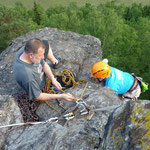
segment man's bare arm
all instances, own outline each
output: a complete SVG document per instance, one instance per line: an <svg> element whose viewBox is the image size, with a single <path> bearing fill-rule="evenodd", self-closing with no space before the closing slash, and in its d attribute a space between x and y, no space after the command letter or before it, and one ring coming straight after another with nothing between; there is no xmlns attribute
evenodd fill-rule
<svg viewBox="0 0 150 150"><path fill-rule="evenodd" d="M56 99L64 99L68 101L71 101L75 98L70 94L69 93L63 94L54 94L42 93L36 98L34 98L34 100L39 101L44 101Z"/></svg>
<svg viewBox="0 0 150 150"><path fill-rule="evenodd" d="M48 78L51 80L53 80L54 76L51 70L51 69L47 63L46 61L45 64L43 66L43 70Z"/></svg>
<svg viewBox="0 0 150 150"><path fill-rule="evenodd" d="M46 61L43 67L43 70L48 78L51 80L53 85L59 90L63 89L62 88L61 85L55 78L48 64L47 63Z"/></svg>

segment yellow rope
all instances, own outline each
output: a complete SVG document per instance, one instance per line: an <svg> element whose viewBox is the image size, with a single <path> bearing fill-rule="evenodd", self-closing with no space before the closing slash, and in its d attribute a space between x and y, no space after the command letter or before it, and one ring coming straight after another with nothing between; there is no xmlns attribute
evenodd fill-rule
<svg viewBox="0 0 150 150"><path fill-rule="evenodd" d="M82 100L83 95L88 85L88 82L87 82L84 88L80 97L80 100Z"/></svg>
<svg viewBox="0 0 150 150"><path fill-rule="evenodd" d="M62 114L60 112L47 102L45 101L44 101L46 104L57 112L59 113L60 117L62 117Z"/></svg>
<svg viewBox="0 0 150 150"><path fill-rule="evenodd" d="M88 85L88 81L86 80L84 80L80 79L76 85L81 84L84 82L86 82L86 84L84 88L80 97L80 99L74 98L74 101L81 101L84 93ZM59 90L63 93L67 93L65 91L61 90Z"/></svg>
<svg viewBox="0 0 150 150"><path fill-rule="evenodd" d="M58 76L62 76L62 80L64 84L65 83L67 85L71 84L72 81L73 86L75 86L79 84L79 80L77 83L75 80L73 73L69 70L65 70L60 74L55 75ZM67 82L67 80L68 80L68 81Z"/></svg>
<svg viewBox="0 0 150 150"><path fill-rule="evenodd" d="M74 97L74 101L79 101L79 99L75 98ZM59 90L61 91L59 92L66 93L65 91L61 90Z"/></svg>
<svg viewBox="0 0 150 150"><path fill-rule="evenodd" d="M67 85L71 84L72 81L73 87L77 85L82 84L84 82L86 82L86 84L84 88L80 97L80 99L74 98L75 101L81 101L82 98L86 88L87 88L88 82L88 80L84 80L80 79L77 83L75 80L74 76L72 72L68 70L64 70L61 74L54 75L57 76L61 76L62 78L63 83ZM51 94L57 94L59 92L66 93L66 92L62 90L58 91L54 91L54 88L52 86L51 80L47 78L46 79L46 84L44 88L43 87L43 92ZM47 102L45 101L46 104L57 112L59 113L60 117L62 117L62 114L56 109Z"/></svg>

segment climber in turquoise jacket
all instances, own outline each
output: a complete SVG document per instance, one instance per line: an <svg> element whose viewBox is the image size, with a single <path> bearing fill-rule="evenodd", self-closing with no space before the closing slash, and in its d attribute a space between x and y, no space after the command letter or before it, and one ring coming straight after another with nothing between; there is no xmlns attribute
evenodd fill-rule
<svg viewBox="0 0 150 150"><path fill-rule="evenodd" d="M125 72L122 71L113 67L110 67L111 72L110 76L106 78L106 79L103 83L102 82L103 86L107 86L112 88L117 94L123 94L127 92L132 86L134 82L134 78L129 73Z"/></svg>
<svg viewBox="0 0 150 150"><path fill-rule="evenodd" d="M137 79L133 76L130 74L126 72L124 72L116 68L112 67L107 64L109 60L105 59L103 61L95 63L92 67L91 72L90 78L92 78L93 77L96 81L101 82L103 86L106 86L112 88L118 95L122 95L123 99L126 101L136 99L140 96L141 92L141 88L139 83Z"/></svg>

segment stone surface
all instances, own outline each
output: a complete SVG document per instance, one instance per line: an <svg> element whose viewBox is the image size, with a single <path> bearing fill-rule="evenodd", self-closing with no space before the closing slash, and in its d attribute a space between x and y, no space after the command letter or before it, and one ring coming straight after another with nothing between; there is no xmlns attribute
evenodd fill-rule
<svg viewBox="0 0 150 150"><path fill-rule="evenodd" d="M13 96L7 95L1 95L0 98L0 126L1 126L17 123L23 122L22 117L20 111L20 110L17 105L17 104L12 97ZM10 127L8 131L8 128L0 128L0 149L3 149L5 146L5 141L7 136L8 136L10 129L11 131Z"/></svg>
<svg viewBox="0 0 150 150"><path fill-rule="evenodd" d="M138 101L134 103L123 103L119 98L114 91L107 87L101 87L101 85L91 81L89 81L82 98L88 105L92 109L103 108L107 107L107 110L83 115L79 115L72 119L67 121L61 118L57 112L44 103L40 104L36 112L43 123L35 125L22 126L18 128L14 127L4 128L0 129L1 138L0 139L0 149L11 150L45 150L49 149L56 150L82 150L105 149L103 150L113 149L117 150L124 149L140 149L149 148L149 110L150 106L149 101ZM91 68L94 63L102 59L102 55L101 42L97 38L87 35L81 35L76 33L63 31L50 28L46 28L35 31L31 31L30 33L14 39L8 48L0 54L0 122L0 126L10 124L19 123L23 122L21 114L16 102L11 95L15 93L24 93L14 80L12 70L13 60L16 53L25 43L28 40L35 37L44 40L48 40L56 57L61 56L63 57L63 65L58 69L52 71L56 74L61 73L64 69L68 69L75 73L80 79L87 79ZM67 112L73 111L76 104L75 102L68 102L64 100L52 100L48 102L63 115ZM71 93L77 98L81 98L82 93L86 83L82 83L65 91ZM52 117L58 117L59 121L57 122L43 122ZM108 109L109 106L117 106L116 109ZM58 105L58 101L62 106Z"/></svg>
<svg viewBox="0 0 150 150"><path fill-rule="evenodd" d="M104 150L110 150L115 149L120 150L118 149L125 150L146 150L150 149L150 109L149 111L150 105L150 101L142 100L141 101L133 102L128 102L117 109L115 110L109 118L108 122L105 129L105 132L101 148Z"/></svg>

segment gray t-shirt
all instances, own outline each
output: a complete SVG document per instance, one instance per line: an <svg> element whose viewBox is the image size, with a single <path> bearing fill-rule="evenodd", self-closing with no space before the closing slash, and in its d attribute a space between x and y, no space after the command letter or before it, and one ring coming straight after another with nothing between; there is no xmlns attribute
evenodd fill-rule
<svg viewBox="0 0 150 150"><path fill-rule="evenodd" d="M49 47L50 46L46 45L45 56L45 58L40 61L42 62L38 63L28 64L20 60L20 57L21 55L24 51L24 46L18 51L15 57L14 62L13 69L14 77L18 84L28 93L29 97L30 100L39 96L42 91L43 87L45 86L45 82L46 76L42 69L46 59L49 48ZM46 43L48 44L48 42ZM45 45L45 42L44 43Z"/></svg>

